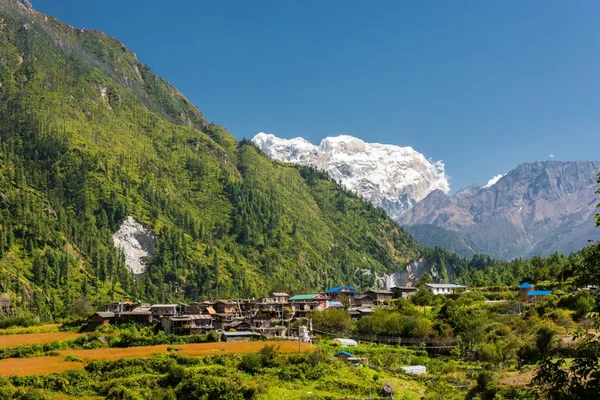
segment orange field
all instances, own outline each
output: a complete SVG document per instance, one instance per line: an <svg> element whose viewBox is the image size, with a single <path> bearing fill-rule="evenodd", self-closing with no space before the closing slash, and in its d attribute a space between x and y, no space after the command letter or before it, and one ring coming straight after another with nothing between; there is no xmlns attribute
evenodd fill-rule
<svg viewBox="0 0 600 400"><path fill-rule="evenodd" d="M81 362L64 362L64 357L52 356L53 357L46 356L44 357L22 358L15 358L0 360L0 376L7 376L40 375L82 368L85 364Z"/></svg>
<svg viewBox="0 0 600 400"><path fill-rule="evenodd" d="M145 357L160 354L168 354L167 345L159 345L157 346L148 346L124 348L116 348L85 350L63 350L59 352L60 356L49 356L20 359L10 359L0 360L0 376L23 375L38 375L82 368L84 364L79 362L64 362L64 356L73 355L85 361L100 360L112 360L123 358ZM235 354L253 352L257 352L266 345L274 345L279 346L279 351L283 353L293 353L298 351L298 343L294 341L279 341L277 342L237 342L227 343L223 342L179 345L174 346L180 350L176 353L192 356L203 356L221 354ZM302 352L308 352L313 347L309 344L302 343Z"/></svg>
<svg viewBox="0 0 600 400"><path fill-rule="evenodd" d="M72 332L50 332L48 333L15 334L7 335L0 335L0 347L14 347L22 345L32 345L49 343L55 341L62 341L75 338L82 335L81 334Z"/></svg>

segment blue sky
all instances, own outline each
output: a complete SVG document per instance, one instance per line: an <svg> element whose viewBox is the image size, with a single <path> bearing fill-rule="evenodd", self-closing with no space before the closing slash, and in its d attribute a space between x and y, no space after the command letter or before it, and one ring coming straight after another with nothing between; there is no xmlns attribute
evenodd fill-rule
<svg viewBox="0 0 600 400"><path fill-rule="evenodd" d="M122 41L158 74L168 80L195 103L209 120L224 125L236 138L249 137L262 130L283 137L301 136L317 144L323 137L346 133L366 140L412 147L435 160L444 159L453 191L472 183L485 184L493 175L504 173L523 162L542 160L600 160L600 2L593 0L567 1L441 1L275 0L180 1L128 0L77 1L73 0L33 0L35 8L79 28L98 29Z"/></svg>

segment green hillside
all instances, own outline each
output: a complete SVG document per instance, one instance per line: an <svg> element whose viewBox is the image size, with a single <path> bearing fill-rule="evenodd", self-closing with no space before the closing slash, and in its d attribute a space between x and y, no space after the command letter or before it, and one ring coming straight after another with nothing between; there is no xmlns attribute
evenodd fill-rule
<svg viewBox="0 0 600 400"><path fill-rule="evenodd" d="M208 123L202 114L178 91L156 75L119 42L99 32L76 29L26 7L15 0L0 0L0 292L8 292L17 306L34 310L47 319L69 315L74 301L84 294L98 303L110 298L130 297L150 301L171 301L220 296L260 296L277 287L286 290L319 289L333 284L352 283L366 288L374 279L361 270L396 271L421 254L420 246L382 211L347 192L318 171L273 162L246 141L238 142L222 127ZM133 216L159 235L159 244L145 274L131 276L112 242L112 235L127 216Z"/></svg>

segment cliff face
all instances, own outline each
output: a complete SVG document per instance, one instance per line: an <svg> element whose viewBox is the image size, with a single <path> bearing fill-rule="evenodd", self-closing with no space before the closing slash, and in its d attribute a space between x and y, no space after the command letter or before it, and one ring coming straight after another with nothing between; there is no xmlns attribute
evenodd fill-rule
<svg viewBox="0 0 600 400"><path fill-rule="evenodd" d="M439 190L433 192L400 218L401 224L412 225L427 224L457 232L464 236L466 242L473 243L487 254L504 259L557 252L567 253L580 249L590 240L600 239L600 232L593 229L597 202L597 174L600 169L600 162L568 162L548 161L522 164L489 186L480 188L472 187L449 196ZM431 245L444 243L424 243Z"/></svg>

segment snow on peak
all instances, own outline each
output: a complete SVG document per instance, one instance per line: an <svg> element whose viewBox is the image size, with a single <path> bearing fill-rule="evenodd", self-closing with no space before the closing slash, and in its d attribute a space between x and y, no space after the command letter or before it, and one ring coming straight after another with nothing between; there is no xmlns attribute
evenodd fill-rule
<svg viewBox="0 0 600 400"><path fill-rule="evenodd" d="M342 183L345 187L386 210L392 218L397 218L434 190L438 189L448 194L450 188L442 161L433 162L410 147L373 143L368 143L356 137L345 135L324 138L318 147L302 138L286 139L279 138L274 135L261 132L252 139L253 143L269 156L280 161L312 166L327 171L332 178Z"/></svg>
<svg viewBox="0 0 600 400"><path fill-rule="evenodd" d="M487 184L482 187L484 188L488 188L496 184L505 174L498 174L489 180Z"/></svg>

